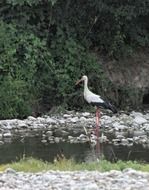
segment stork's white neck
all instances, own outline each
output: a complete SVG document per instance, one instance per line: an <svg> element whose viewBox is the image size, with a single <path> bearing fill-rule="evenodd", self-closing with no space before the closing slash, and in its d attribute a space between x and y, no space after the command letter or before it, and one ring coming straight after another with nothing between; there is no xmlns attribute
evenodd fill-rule
<svg viewBox="0 0 149 190"><path fill-rule="evenodd" d="M88 87L88 79L87 77L85 81L84 79L84 92L88 91L89 90Z"/></svg>

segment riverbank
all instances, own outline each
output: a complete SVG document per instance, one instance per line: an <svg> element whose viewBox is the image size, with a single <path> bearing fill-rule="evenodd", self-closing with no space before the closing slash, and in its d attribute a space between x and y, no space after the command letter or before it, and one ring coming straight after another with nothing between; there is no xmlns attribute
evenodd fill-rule
<svg viewBox="0 0 149 190"><path fill-rule="evenodd" d="M112 163L105 160L101 160L97 162L87 163L77 163L72 160L68 160L64 159L51 163L45 162L31 158L23 159L18 162L0 166L0 170L3 172L0 172L0 189L3 190L7 189L8 190L12 189L19 190L29 190L33 189L44 190L50 189L48 190L80 190L78 189L85 190L119 190L120 188L126 190L141 190L139 189L148 190L149 188L149 173L143 171L149 171L149 165L137 162L128 161L128 162L119 161L116 163Z"/></svg>
<svg viewBox="0 0 149 190"><path fill-rule="evenodd" d="M69 111L63 114L51 115L52 116L45 115L42 117L37 117L37 118L30 116L26 119L22 120L17 119L7 120L0 120L0 145L3 145L5 143L10 143L19 137L21 142L27 137L40 137L43 144L64 142L75 143L85 143L89 141L95 128L95 115L88 112L81 113L72 111ZM100 141L103 142L116 145L131 146L135 144L141 144L145 148L149 148L149 111L144 114L140 112L135 112L133 111L127 114L122 112L118 114L114 115L106 115L102 113L101 120Z"/></svg>
<svg viewBox="0 0 149 190"><path fill-rule="evenodd" d="M75 172L67 171L63 172L57 171L52 171L36 173L32 173L16 172L17 171L10 169L8 169L4 172L0 173L0 189L3 190L8 190L12 189L19 190L30 190L34 189L43 190L47 190L47 189L51 190L55 189L56 190L80 190L78 189L85 190L117 190L121 189L126 190L141 190L139 189L148 190L149 188L149 173L148 173L137 171L130 169L126 169L122 171L117 171L113 170L109 172L105 172L103 173L96 171L73 171Z"/></svg>

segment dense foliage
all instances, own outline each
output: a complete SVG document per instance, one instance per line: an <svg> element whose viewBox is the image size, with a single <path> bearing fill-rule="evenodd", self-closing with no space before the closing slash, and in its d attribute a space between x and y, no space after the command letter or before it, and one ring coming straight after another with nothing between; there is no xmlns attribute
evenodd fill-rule
<svg viewBox="0 0 149 190"><path fill-rule="evenodd" d="M136 48L144 48L148 46L149 42L149 27L148 23L149 15L149 0L124 1L120 0L86 0L69 0L65 1L61 0L1 0L0 5L0 89L0 118L26 117L28 114L40 113L46 110L50 110L53 106L62 104L70 108L79 105L74 86L75 81L83 74L89 74L91 81L96 85L92 86L103 95L108 88L109 96L113 87L109 83L103 73L101 64L97 61L97 54L104 54L118 59L122 56L130 55ZM119 104L119 103L112 94L111 99Z"/></svg>

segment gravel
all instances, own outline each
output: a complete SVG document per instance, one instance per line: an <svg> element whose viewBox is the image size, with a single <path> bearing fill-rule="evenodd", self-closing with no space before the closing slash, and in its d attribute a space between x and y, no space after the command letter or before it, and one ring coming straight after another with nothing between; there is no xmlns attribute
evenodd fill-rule
<svg viewBox="0 0 149 190"><path fill-rule="evenodd" d="M149 190L149 173L148 173L137 171L130 169L126 169L122 171L118 171L112 170L110 172L106 172L102 173L97 171L76 171L72 172L68 171L63 172L61 171L52 171L36 173L31 173L17 172L14 170L10 168L9 168L4 172L0 173L0 190L13 190L11 189L18 190L121 190L119 189L126 190Z"/></svg>

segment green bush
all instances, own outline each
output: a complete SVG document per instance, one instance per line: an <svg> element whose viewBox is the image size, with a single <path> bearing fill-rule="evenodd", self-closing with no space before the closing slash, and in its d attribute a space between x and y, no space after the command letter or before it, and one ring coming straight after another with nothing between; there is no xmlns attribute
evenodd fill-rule
<svg viewBox="0 0 149 190"><path fill-rule="evenodd" d="M17 117L23 118L30 114L31 112L28 100L29 95L26 87L26 83L24 81L18 80L18 81L14 79L10 76L6 76L8 77L4 77L4 81L0 83L0 117L1 119Z"/></svg>
<svg viewBox="0 0 149 190"><path fill-rule="evenodd" d="M31 33L20 30L14 25L10 24L6 24L0 21L0 50L1 54L0 63L0 89L1 87L0 96L0 118L24 117L28 115L33 111L33 107L38 103L40 99L42 99L43 94L39 94L43 89L43 85L45 89L46 88L43 84L44 82L44 78L48 76L52 77L47 72L47 68L52 65L51 56L47 49L44 41L42 41L37 37ZM43 70L46 70L43 74ZM40 85L38 84L40 80Z"/></svg>
<svg viewBox="0 0 149 190"><path fill-rule="evenodd" d="M23 118L30 114L42 113L57 105L63 105L68 108L75 106L78 92L76 92L75 85L76 80L84 74L89 74L98 77L101 70L100 65L94 56L87 52L87 50L78 42L72 38L64 34L62 30L59 27L56 34L57 35L53 36L48 48L45 41L41 40L32 33L22 31L22 29L12 24L7 24L1 21L0 26L0 43L1 59L0 70L1 74L0 79L0 85L1 89L0 94L0 118L11 118L16 117Z"/></svg>
<svg viewBox="0 0 149 190"><path fill-rule="evenodd" d="M19 23L24 29L29 28L41 37L45 37L45 38L55 32L53 26L60 27L58 26L62 25L64 34L67 27L69 30L69 35L71 36L75 35L75 38L83 43L84 43L85 39L88 43L88 46L92 49L96 48L101 52L114 57L119 58L122 56L130 55L136 48L141 47L148 47L149 41L149 30L148 26L149 10L149 5L148 0L138 0L134 1L126 0L125 1L119 0L103 0L105 1L93 0L95 1L87 0L84 5L84 0L68 1L68 2L60 0L49 0L45 1L37 0L8 0L6 1L2 1L0 10L1 12L1 18L6 22L12 22Z"/></svg>

